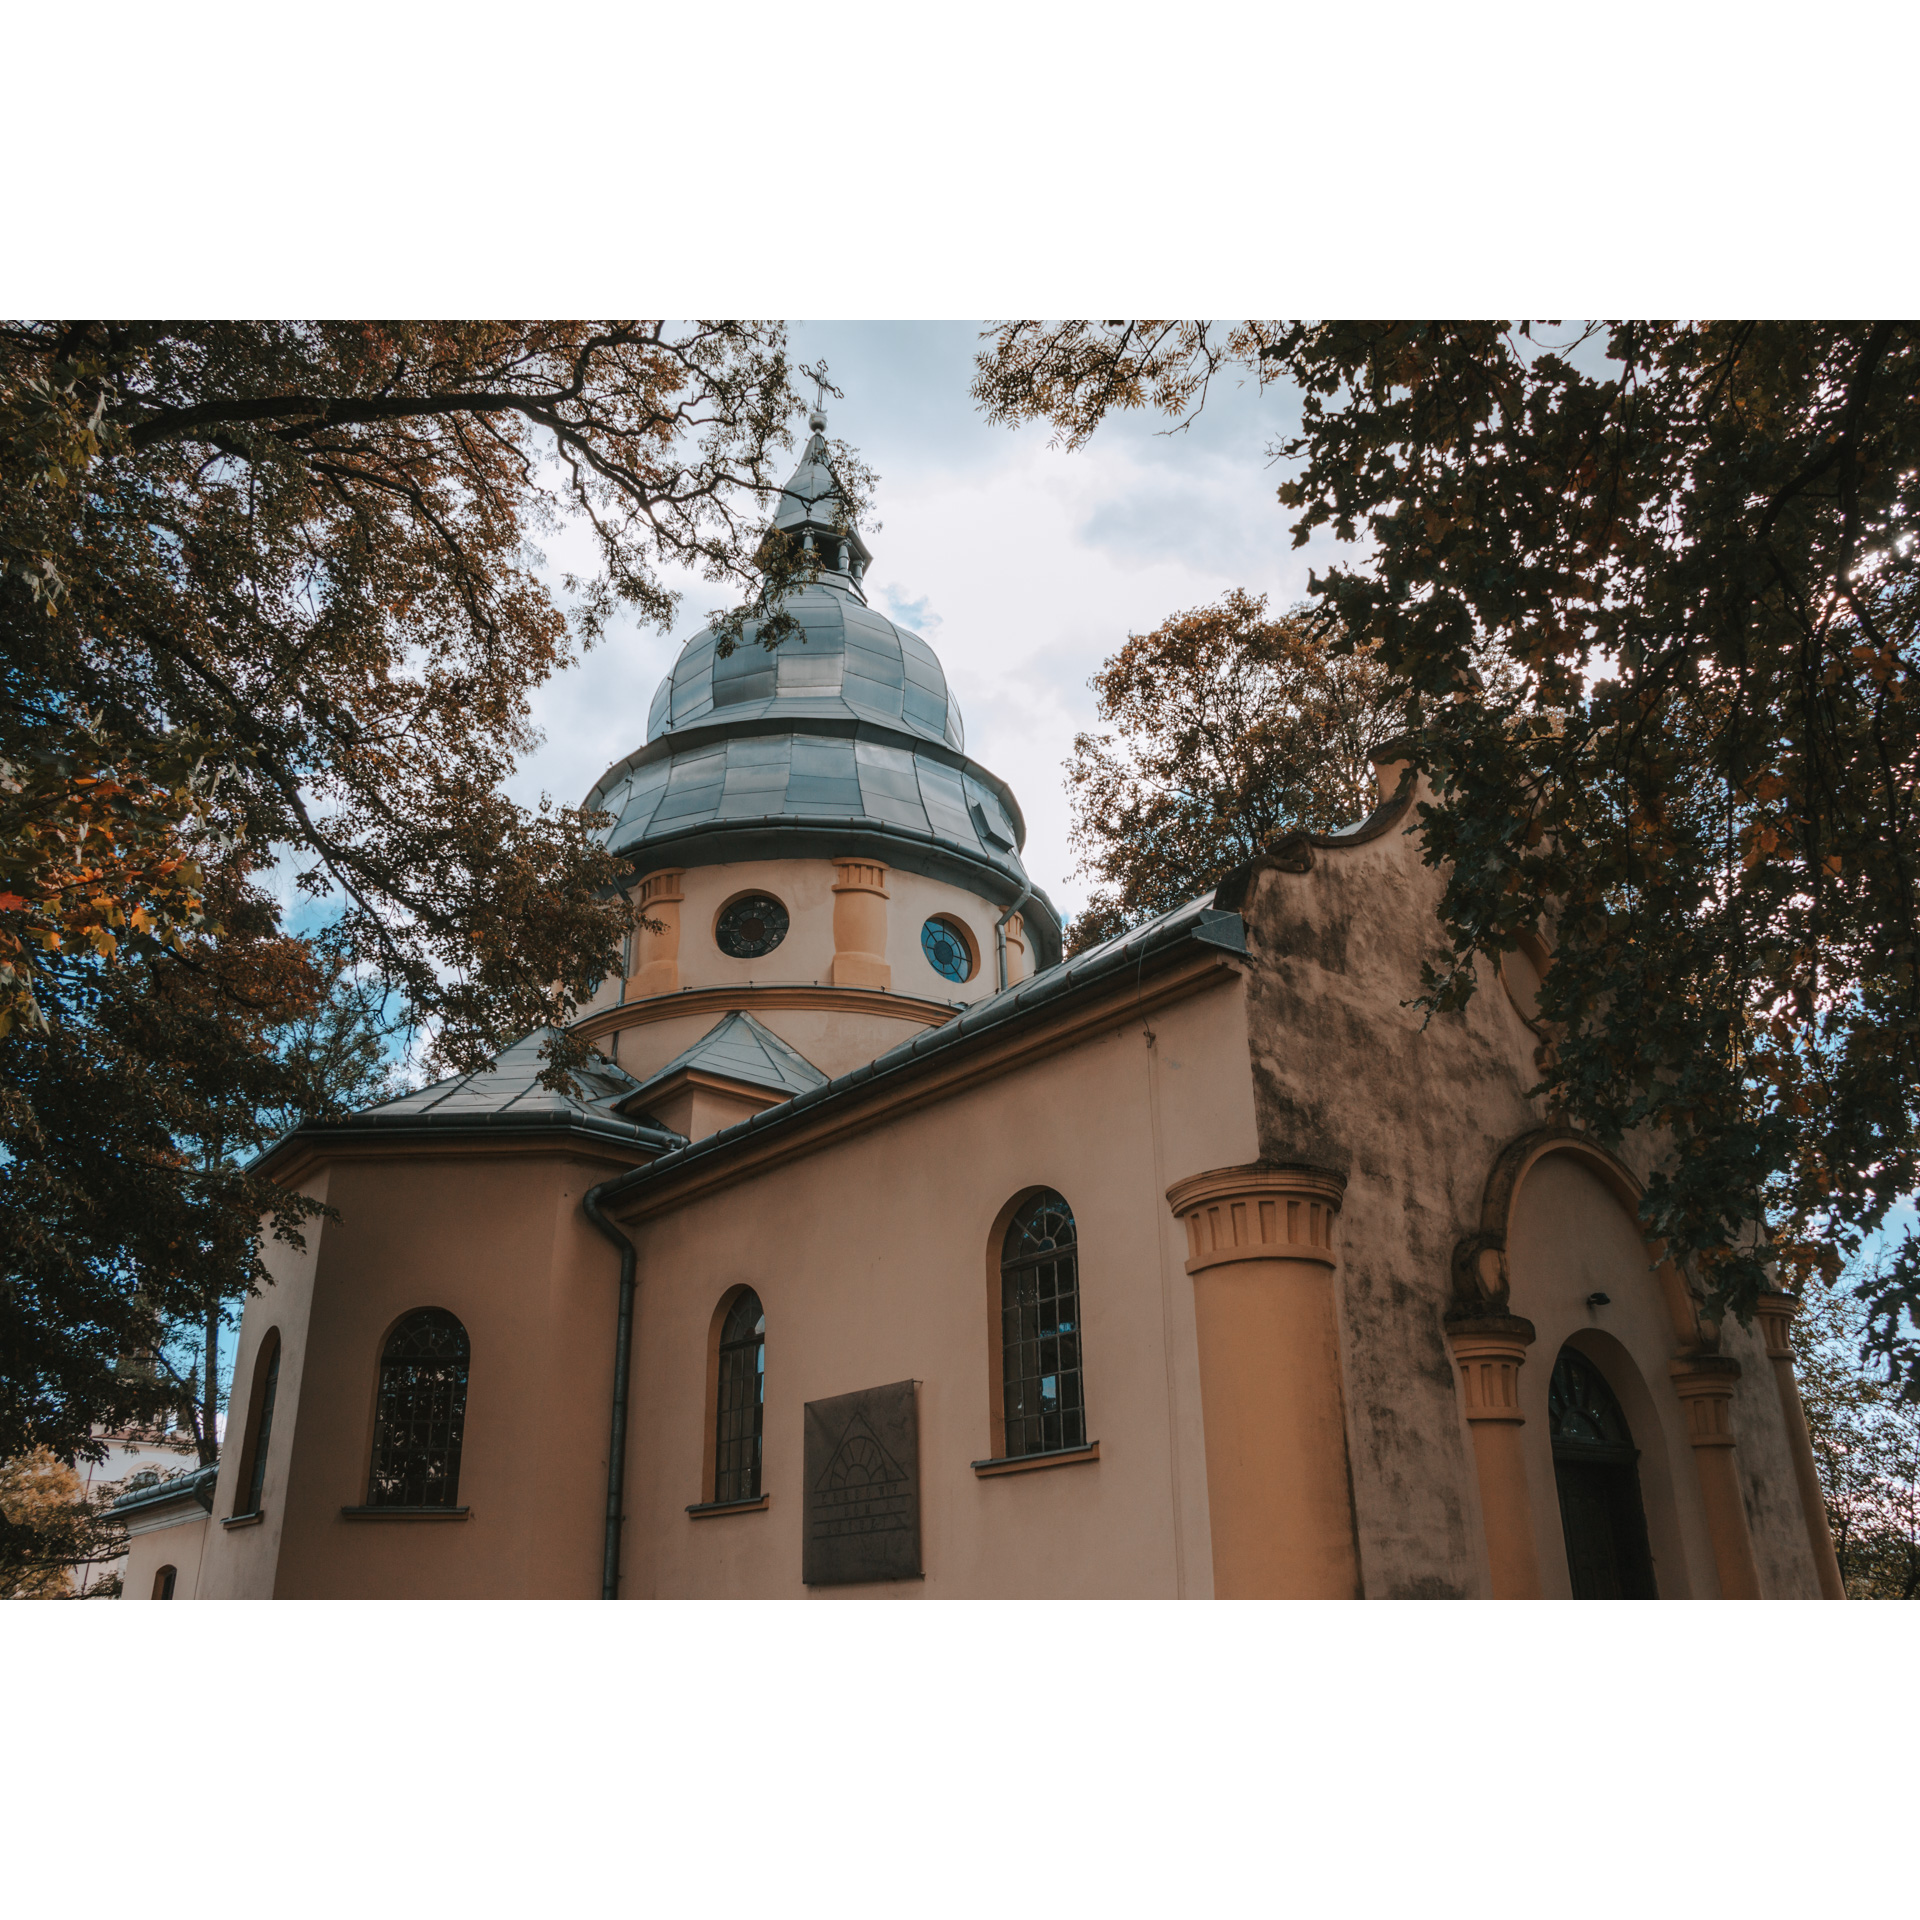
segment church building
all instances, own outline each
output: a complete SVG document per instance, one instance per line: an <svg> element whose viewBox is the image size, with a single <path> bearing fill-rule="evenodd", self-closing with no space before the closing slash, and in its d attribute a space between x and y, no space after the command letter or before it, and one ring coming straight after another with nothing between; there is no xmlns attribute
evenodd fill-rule
<svg viewBox="0 0 1920 1920"><path fill-rule="evenodd" d="M1023 867L1024 818L1008 782L969 756L960 710L928 645L866 604L867 545L839 529L819 414L776 521L812 546L822 571L786 602L800 629L775 648L690 640L652 702L643 741L591 787L648 924L577 1021L601 1059L567 1094L539 1085L547 1034L528 1034L478 1071L279 1141L265 1168L335 1211L265 1254L275 1280L246 1306L220 1466L140 1491L125 1589L130 1598L341 1597L1839 1597L1839 1582L1787 1342L1794 1302L1775 1295L1749 1327L1707 1319L1690 1278L1647 1246L1636 1217L1650 1149L1610 1153L1532 1100L1544 940L1508 956L1464 1010L1424 1022L1407 1006L1435 940L1440 877L1422 863L1413 770L1385 754L1373 814L1343 833L1289 837L1177 911L1067 960L1057 912Z"/></svg>

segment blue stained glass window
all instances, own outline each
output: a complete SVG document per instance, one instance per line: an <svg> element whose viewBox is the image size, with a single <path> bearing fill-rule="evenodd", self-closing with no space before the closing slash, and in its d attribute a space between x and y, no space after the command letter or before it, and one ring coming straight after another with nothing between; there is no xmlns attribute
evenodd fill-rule
<svg viewBox="0 0 1920 1920"><path fill-rule="evenodd" d="M934 970L944 978L955 983L965 982L973 972L972 954L965 939L954 925L940 918L930 918L923 925L921 939L924 954Z"/></svg>

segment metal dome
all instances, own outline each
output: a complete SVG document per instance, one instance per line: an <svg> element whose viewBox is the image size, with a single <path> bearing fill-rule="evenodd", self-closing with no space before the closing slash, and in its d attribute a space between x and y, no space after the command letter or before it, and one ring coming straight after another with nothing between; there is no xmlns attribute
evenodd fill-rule
<svg viewBox="0 0 1920 1920"><path fill-rule="evenodd" d="M1060 959L1060 921L1049 900L1030 884L1019 855L1026 824L1006 782L965 756L962 718L938 660L925 641L866 606L860 583L871 555L858 534L833 528L834 485L816 412L813 439L786 490L775 523L811 538L828 568L782 601L801 629L768 650L752 621L725 659L711 628L690 639L651 702L645 744L609 769L586 798L586 807L613 816L606 843L644 871L649 861L684 863L866 852L901 867L950 880L1006 905L1027 895L1026 922L1041 966Z"/></svg>
<svg viewBox="0 0 1920 1920"><path fill-rule="evenodd" d="M646 729L649 743L671 732L720 720L830 716L872 721L964 751L964 725L937 658L924 640L866 606L849 578L830 574L789 594L783 607L801 626L771 650L760 644L758 624L749 622L731 655L718 657L716 632L709 628L689 641L652 700Z"/></svg>

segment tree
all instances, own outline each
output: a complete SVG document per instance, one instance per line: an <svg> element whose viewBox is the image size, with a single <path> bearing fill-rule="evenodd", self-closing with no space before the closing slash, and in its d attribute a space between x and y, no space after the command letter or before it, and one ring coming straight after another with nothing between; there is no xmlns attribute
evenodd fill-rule
<svg viewBox="0 0 1920 1920"><path fill-rule="evenodd" d="M245 1172L264 1115L307 1110L274 1037L323 1015L330 981L353 978L384 1007L389 993L440 1063L469 1067L514 1033L565 1022L591 982L610 969L632 918L594 819L566 807L513 805L502 783L531 740L528 694L627 607L660 624L672 617L667 565L740 587L744 614L816 567L814 556L762 536L800 399L779 326L742 323L44 323L0 325L0 1190L9 1228L0 1278L0 1455L44 1445L75 1458L96 1426L151 1418L178 1391L164 1364L182 1322L216 1337L211 1307L264 1282L257 1232L295 1240L314 1206ZM273 848L335 915L323 948L286 937L251 878ZM549 586L533 539L571 514L590 531L596 568ZM868 478L844 448L836 463L854 510ZM565 1036L546 1069L563 1079L586 1045ZM214 1369L201 1366L195 1407L207 1427Z"/></svg>
<svg viewBox="0 0 1920 1920"><path fill-rule="evenodd" d="M1807 1293L1798 1324L1798 1372L1814 1453L1845 1590L1850 1598L1920 1599L1920 1407L1862 1369L1861 1356L1868 1332L1868 1315L1860 1295L1874 1293L1873 1276L1854 1273L1849 1286L1817 1284Z"/></svg>
<svg viewBox="0 0 1920 1920"><path fill-rule="evenodd" d="M1301 399L1301 429L1281 445L1296 546L1326 527L1352 550L1311 580L1315 612L1344 646L1373 648L1437 797L1421 811L1427 859L1446 873L1441 919L1453 953L1421 983L1430 1013L1459 1008L1475 989L1475 956L1496 957L1537 929L1553 944L1540 1010L1554 1031L1541 1091L1603 1142L1650 1129L1665 1149L1643 1205L1647 1229L1695 1274L1712 1308L1746 1314L1777 1261L1797 1283L1839 1271L1920 1175L1920 680L1920 544L1920 328L1908 323L1619 323L1552 338L1525 324L1107 322L1051 326L1002 326L981 357L976 392L994 419L1048 418L1066 445L1080 444L1111 408L1155 407L1188 419L1223 372L1289 382ZM1910 1231L1868 1279L1872 1343L1920 1392L1920 1238Z"/></svg>
<svg viewBox="0 0 1920 1920"><path fill-rule="evenodd" d="M758 603L817 566L814 556L762 537L798 397L779 325L619 323L0 325L0 759L53 772L16 788L0 934L19 1013L31 1021L41 955L145 913L160 936L193 902L131 897L153 889L138 846L111 842L104 886L12 859L13 842L31 843L44 866L73 803L56 778L127 788L162 842L168 809L230 839L293 849L306 890L336 897L350 950L401 992L447 1062L471 1067L510 1034L554 1024L610 965L629 918L593 824L569 808L519 809L500 786L531 741L526 695L626 607L664 626L677 605L659 568L687 566ZM599 570L563 580L567 609L541 577L533 540L569 512L591 531ZM854 510L869 476L843 448L835 465Z"/></svg>
<svg viewBox="0 0 1920 1920"><path fill-rule="evenodd" d="M253 996L241 1017L219 997L187 987L207 1042L222 1058L212 1082L226 1098L214 1116L214 1130L187 1142L201 1176L214 1176L305 1122L339 1118L394 1095L403 1085L386 1048L392 1029L385 1012L385 996L369 983L338 970L320 993L305 979L292 992ZM218 1418L226 1400L220 1356L221 1335L264 1279L254 1242L231 1241L223 1258L205 1246L196 1269L201 1292L193 1315L169 1322L147 1357L151 1379L172 1389L181 1428L192 1437L202 1465L218 1458ZM306 965L325 957L325 941L303 944Z"/></svg>
<svg viewBox="0 0 1920 1920"><path fill-rule="evenodd" d="M1077 734L1069 770L1074 843L1083 871L1100 883L1072 928L1072 951L1081 950L1188 900L1289 831L1325 831L1366 816L1375 798L1368 754L1394 729L1379 713L1382 679L1366 653L1333 654L1309 617L1298 611L1269 620L1265 600L1235 589L1215 604L1175 615L1148 634L1134 635L1092 680L1102 732Z"/></svg>
<svg viewBox="0 0 1920 1920"><path fill-rule="evenodd" d="M125 1531L106 1511L120 1489L116 1485L88 1499L74 1470L46 1449L0 1463L0 1599L73 1598L72 1568L103 1564L119 1557L126 1549ZM121 1590L118 1575L87 1587L87 1597L116 1598Z"/></svg>
<svg viewBox="0 0 1920 1920"><path fill-rule="evenodd" d="M145 1425L183 1406L182 1384L164 1362L182 1321L207 1329L205 1345L217 1342L216 1305L266 1281L258 1244L262 1225L291 1241L322 1208L248 1172L244 1157L263 1141L262 1112L297 1095L298 1078L275 1053L275 1033L316 1010L327 983L311 943L283 935L275 908L235 858L206 872L207 905L223 931L182 933L177 949L118 965L92 952L57 956L40 980L43 1021L14 1033L0 1054L0 1209L9 1221L0 1309L0 1454L48 1445L67 1458L99 1454L95 1426ZM205 1397L218 1369L200 1376L209 1435L214 1404Z"/></svg>

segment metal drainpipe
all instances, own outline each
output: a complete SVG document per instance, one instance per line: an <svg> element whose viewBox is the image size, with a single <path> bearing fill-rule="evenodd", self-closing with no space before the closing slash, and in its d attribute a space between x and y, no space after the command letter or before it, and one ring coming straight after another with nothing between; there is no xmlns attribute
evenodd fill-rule
<svg viewBox="0 0 1920 1920"><path fill-rule="evenodd" d="M583 1198L583 1211L598 1231L618 1247L621 1255L618 1316L610 1439L602 1600L618 1598L621 1533L623 1523L624 1465L628 1408L636 1255L632 1242L601 1213L598 1203L601 1185L588 1190Z"/></svg>
<svg viewBox="0 0 1920 1920"><path fill-rule="evenodd" d="M1008 986L1007 939L1006 931L1008 923L1032 897L1032 888L1029 880L1017 898L996 923L995 934L998 988L1003 991Z"/></svg>

